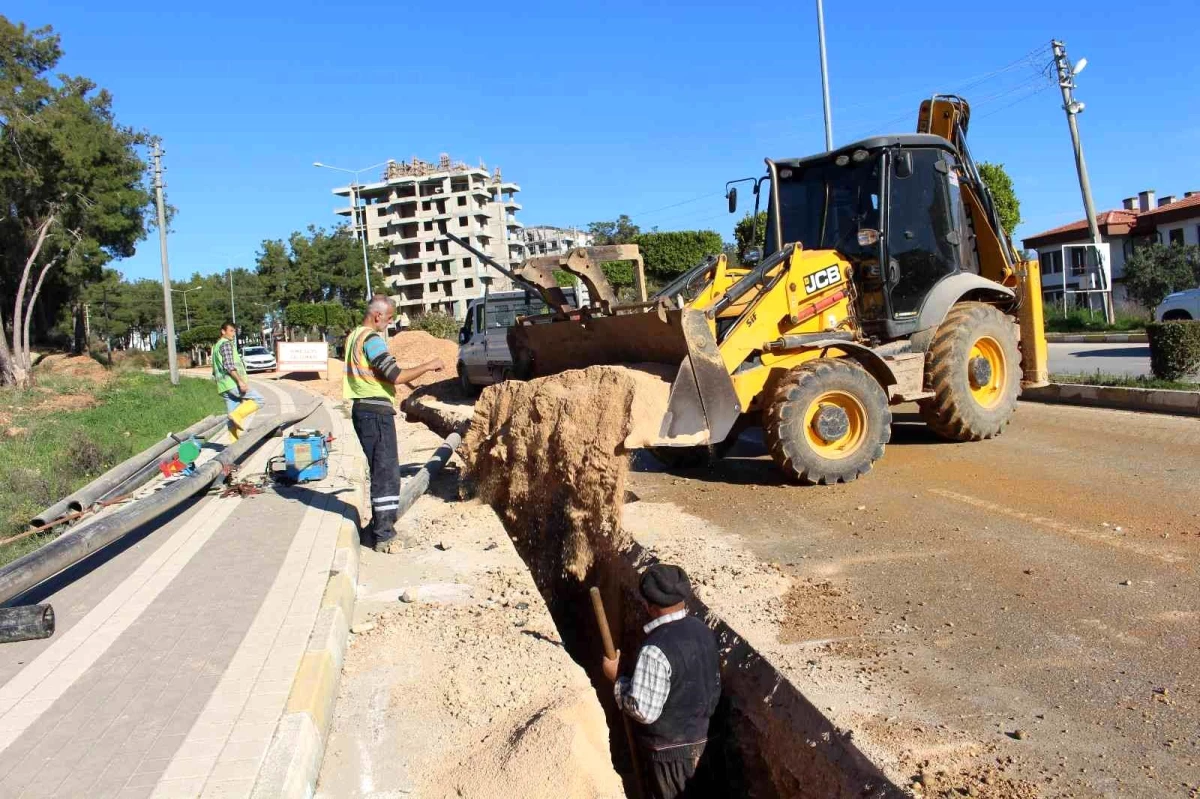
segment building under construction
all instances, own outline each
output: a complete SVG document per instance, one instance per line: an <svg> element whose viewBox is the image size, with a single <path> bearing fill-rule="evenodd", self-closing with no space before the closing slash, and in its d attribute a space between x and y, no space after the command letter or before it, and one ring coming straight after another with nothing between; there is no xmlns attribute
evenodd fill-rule
<svg viewBox="0 0 1200 799"><path fill-rule="evenodd" d="M525 247L518 233L523 226L515 217L521 206L514 200L520 186L503 181L499 167L492 172L482 164L473 167L443 154L436 164L414 158L408 162L389 161L378 182L336 188L333 194L349 198L357 207L354 221L356 234L365 235L368 246L386 246L389 260L384 270L388 292L396 302L399 311L411 317L428 311L443 311L461 319L465 316L467 301L483 295L486 284L494 291L512 288L508 279L447 238L449 232L467 241L506 267L525 258ZM353 209L349 205L336 210L340 216L350 217Z"/></svg>

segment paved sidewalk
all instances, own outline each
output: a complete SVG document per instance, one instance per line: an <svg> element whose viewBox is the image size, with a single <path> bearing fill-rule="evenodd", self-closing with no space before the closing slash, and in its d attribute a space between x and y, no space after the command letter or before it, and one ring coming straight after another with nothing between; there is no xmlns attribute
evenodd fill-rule
<svg viewBox="0 0 1200 799"><path fill-rule="evenodd" d="M349 493L362 489L348 480L361 454L348 420L327 403L301 425L332 431L336 438L328 480L245 498L202 497L169 519L133 534L25 601L49 601L55 608L59 628L51 639L5 646L0 673L0 799L46 797L248 797L287 699L325 589L340 523L355 514ZM269 400L264 414L290 410L313 397L287 382L255 382ZM263 472L268 458L281 452L281 438L270 438L240 466L243 477Z"/></svg>

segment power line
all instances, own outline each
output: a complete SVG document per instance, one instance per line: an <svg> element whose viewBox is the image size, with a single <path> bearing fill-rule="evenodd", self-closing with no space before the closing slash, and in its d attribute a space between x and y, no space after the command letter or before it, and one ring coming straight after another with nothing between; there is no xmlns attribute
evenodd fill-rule
<svg viewBox="0 0 1200 799"><path fill-rule="evenodd" d="M632 218L642 217L646 216L699 201L700 200L724 194L723 190L715 192L711 192L696 196L689 199L646 211L637 212L629 215Z"/></svg>

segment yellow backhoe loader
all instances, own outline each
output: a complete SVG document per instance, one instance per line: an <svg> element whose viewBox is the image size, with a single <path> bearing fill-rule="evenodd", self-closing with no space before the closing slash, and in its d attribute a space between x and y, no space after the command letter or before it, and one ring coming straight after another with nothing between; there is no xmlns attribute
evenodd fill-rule
<svg viewBox="0 0 1200 799"><path fill-rule="evenodd" d="M641 304L616 306L599 270L584 257L557 264L586 282L595 306L521 320L508 333L516 377L528 378L595 364L658 362L678 367L654 452L669 463L723 450L747 424L761 424L772 459L787 476L806 484L846 482L868 472L890 438L891 405L916 401L924 420L939 436L958 442L996 437L1012 417L1021 386L1046 382L1046 357L1038 264L1020 260L1002 229L991 196L966 148L970 106L958 96L937 95L920 105L917 133L875 137L806 159L766 160L766 176L752 179L755 197L768 196L764 257L752 254L749 267L731 267L724 254L705 260ZM727 187L730 211L736 210L736 187ZM554 288L546 279L535 281L544 293Z"/></svg>

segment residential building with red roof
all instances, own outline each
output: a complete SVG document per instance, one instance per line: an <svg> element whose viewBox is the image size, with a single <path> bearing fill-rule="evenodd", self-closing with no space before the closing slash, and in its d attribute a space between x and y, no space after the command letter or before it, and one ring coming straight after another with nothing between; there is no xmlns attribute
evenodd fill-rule
<svg viewBox="0 0 1200 799"><path fill-rule="evenodd" d="M1109 256L1111 260L1114 302L1128 300L1124 288L1124 268L1135 247L1156 243L1200 244L1200 191L1187 191L1181 199L1169 194L1155 201L1155 191L1147 190L1124 200L1122 209L1103 211L1096 216L1102 240L1109 245ZM1091 244L1086 218L1023 238L1023 248L1038 252L1042 273L1043 295L1047 303L1062 302L1063 289L1076 290L1087 288L1090 280L1083 250L1068 246Z"/></svg>

